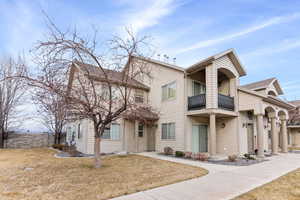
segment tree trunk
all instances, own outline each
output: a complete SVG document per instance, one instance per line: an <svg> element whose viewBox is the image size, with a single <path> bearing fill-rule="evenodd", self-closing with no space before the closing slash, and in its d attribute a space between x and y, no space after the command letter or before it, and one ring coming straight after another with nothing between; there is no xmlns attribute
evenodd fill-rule
<svg viewBox="0 0 300 200"><path fill-rule="evenodd" d="M61 144L61 133L59 132L58 134L57 143L60 144Z"/></svg>
<svg viewBox="0 0 300 200"><path fill-rule="evenodd" d="M95 137L94 149L95 157L95 168L100 168L101 166L101 159L100 150L100 146L101 138L99 137Z"/></svg>
<svg viewBox="0 0 300 200"><path fill-rule="evenodd" d="M0 148L4 148L4 133L1 129L0 132Z"/></svg>
<svg viewBox="0 0 300 200"><path fill-rule="evenodd" d="M57 144L57 133L55 131L54 138L54 144Z"/></svg>

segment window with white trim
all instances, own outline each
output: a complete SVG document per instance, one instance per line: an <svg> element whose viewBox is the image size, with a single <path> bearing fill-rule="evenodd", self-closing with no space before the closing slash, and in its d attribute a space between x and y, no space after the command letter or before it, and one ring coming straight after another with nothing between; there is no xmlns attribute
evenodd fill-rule
<svg viewBox="0 0 300 200"><path fill-rule="evenodd" d="M139 123L138 126L138 135L139 137L143 137L144 133L144 125L141 123Z"/></svg>
<svg viewBox="0 0 300 200"><path fill-rule="evenodd" d="M162 99L163 101L177 97L176 96L176 83L174 80L174 82L167 84L163 86L162 87Z"/></svg>
<svg viewBox="0 0 300 200"><path fill-rule="evenodd" d="M144 92L141 90L135 90L135 102L138 103L143 103L144 101Z"/></svg>
<svg viewBox="0 0 300 200"><path fill-rule="evenodd" d="M102 138L103 139L115 140L119 140L120 138L120 133L121 135L120 130L121 132L120 128L120 124L116 123L112 123L110 126L106 127L103 133Z"/></svg>
<svg viewBox="0 0 300 200"><path fill-rule="evenodd" d="M162 132L161 139L164 139L162 140L167 139L165 140L171 139L175 139L175 123L162 123Z"/></svg>

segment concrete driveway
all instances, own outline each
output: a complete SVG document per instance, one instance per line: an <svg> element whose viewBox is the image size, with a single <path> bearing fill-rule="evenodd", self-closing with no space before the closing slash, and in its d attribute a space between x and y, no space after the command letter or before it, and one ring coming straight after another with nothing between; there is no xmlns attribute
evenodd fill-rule
<svg viewBox="0 0 300 200"><path fill-rule="evenodd" d="M231 199L237 196L273 180L283 175L300 167L300 154L291 153L268 157L268 161L248 166L229 166L205 163L203 162L188 160L178 158L168 157L154 153L147 152L139 154L142 155L164 160L187 164L201 167L208 170L209 174L205 176L177 183L149 190L114 198L116 200L197 200L201 199L206 200L214 200Z"/></svg>

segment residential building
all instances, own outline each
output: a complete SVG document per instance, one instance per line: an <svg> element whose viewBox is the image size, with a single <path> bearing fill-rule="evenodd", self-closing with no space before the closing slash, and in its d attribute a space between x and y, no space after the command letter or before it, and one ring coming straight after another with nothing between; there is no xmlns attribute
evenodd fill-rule
<svg viewBox="0 0 300 200"><path fill-rule="evenodd" d="M129 120L124 117L119 119L111 125L103 135L100 148L102 152L107 152L125 151L132 152L153 151L162 152L165 147L170 147L175 150L197 152L206 152L212 157L220 155L240 154L257 152L262 158L267 150L276 155L279 151L288 152L288 135L287 130L288 110L295 109L293 105L278 98L283 92L277 79L273 78L241 86L239 79L247 74L233 48L199 61L186 69L169 63L147 58L135 57L139 61L148 62L151 67L151 80L143 78L136 80L138 85L143 87L135 88L137 98L159 111L159 117L150 116L148 120L155 120L154 124L148 125L135 120ZM74 139L78 150L82 152L92 154L94 149L94 136L92 123L85 118L68 124L68 141ZM80 66L75 62L74 66L80 70Z"/></svg>
<svg viewBox="0 0 300 200"><path fill-rule="evenodd" d="M290 119L289 118L288 128L289 138L289 142L292 147L300 147L300 100L297 100L288 102L296 106L296 108L292 110L289 111Z"/></svg>

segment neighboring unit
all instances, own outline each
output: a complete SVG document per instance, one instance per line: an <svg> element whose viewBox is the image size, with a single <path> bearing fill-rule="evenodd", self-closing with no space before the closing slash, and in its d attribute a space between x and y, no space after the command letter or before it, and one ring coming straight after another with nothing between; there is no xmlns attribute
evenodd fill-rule
<svg viewBox="0 0 300 200"><path fill-rule="evenodd" d="M134 59L150 63L152 79L142 78L136 81L135 93L137 100L149 105L159 112L159 116L146 112L151 120L156 123L151 125L142 123L137 120L129 120L124 117L111 124L103 135L100 148L102 152L126 151L131 152L154 151L161 152L167 146L175 150L195 152L206 152L212 157L220 155L254 153L257 149L258 156L264 157L264 152L269 151L276 155L280 149L283 153L288 151L288 135L287 130L288 110L295 109L293 105L278 98L283 92L277 79L273 78L258 82L240 86L240 77L245 76L246 72L233 49L231 49L207 58L185 69L171 64L147 58L135 57ZM68 124L67 129L68 141L74 140L79 151L90 154L94 154L94 135L91 121L83 119ZM73 67L80 69L80 64L73 63Z"/></svg>
<svg viewBox="0 0 300 200"><path fill-rule="evenodd" d="M289 111L290 119L288 125L288 130L290 138L289 139L291 140L289 140L292 147L300 147L300 100L297 100L288 102L296 106L296 108L292 110Z"/></svg>

